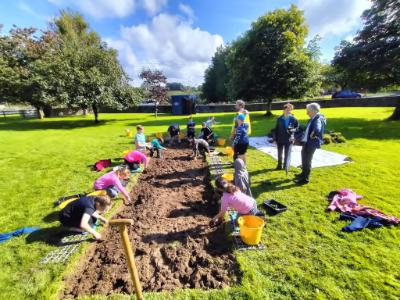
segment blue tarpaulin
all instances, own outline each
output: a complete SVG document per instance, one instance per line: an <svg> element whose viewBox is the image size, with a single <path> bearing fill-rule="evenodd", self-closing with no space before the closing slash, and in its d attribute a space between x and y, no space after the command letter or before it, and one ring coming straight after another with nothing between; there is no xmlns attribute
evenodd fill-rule
<svg viewBox="0 0 400 300"><path fill-rule="evenodd" d="M21 236L22 234L26 234L34 232L40 229L40 227L25 227L21 228L11 232L3 233L0 234L0 243L2 243L6 241L12 239L10 238Z"/></svg>

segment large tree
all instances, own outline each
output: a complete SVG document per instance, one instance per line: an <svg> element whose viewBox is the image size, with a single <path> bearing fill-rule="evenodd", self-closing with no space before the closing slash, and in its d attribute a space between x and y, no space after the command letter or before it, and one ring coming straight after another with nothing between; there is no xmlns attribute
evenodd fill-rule
<svg viewBox="0 0 400 300"><path fill-rule="evenodd" d="M0 83L1 101L12 103L28 103L37 109L39 117L42 117L42 110L49 112L48 108L57 103L64 103L66 98L63 89L63 85L60 79L65 64L60 57L60 53L57 44L57 36L50 31L39 32L33 28L18 28L14 26L7 35L0 37ZM39 33L39 37L35 36Z"/></svg>
<svg viewBox="0 0 400 300"><path fill-rule="evenodd" d="M303 13L293 4L288 10L278 9L259 18L252 25L250 30L232 44L232 48L227 59L230 74L229 89L232 98L242 98L246 100L261 100L266 99L270 101L275 98L302 97L317 84L312 57L305 47L305 40L308 30Z"/></svg>
<svg viewBox="0 0 400 300"><path fill-rule="evenodd" d="M138 95L132 92L128 85L128 77L119 63L117 57L117 52L113 49L109 48L101 39L96 32L90 29L88 25L80 14L67 11L62 11L60 17L55 20L55 31L59 34L61 41L61 50L63 54L63 59L68 62L69 70L68 77L66 81L69 98L68 103L71 106L78 106L84 109L90 107L92 108L95 118L95 122L98 122L98 117L99 107L103 106L114 107L120 107L129 102L125 99L121 99L122 96L134 96L137 98L130 101L139 102Z"/></svg>
<svg viewBox="0 0 400 300"><path fill-rule="evenodd" d="M219 47L215 53L212 59L211 65L206 69L204 77L204 83L202 87L202 97L206 99L209 102L223 102L228 100L227 86L229 79L228 67L226 61L227 56L230 48L228 46L224 47Z"/></svg>
<svg viewBox="0 0 400 300"><path fill-rule="evenodd" d="M333 65L339 72L343 74L344 82L348 87L355 88L367 88L371 90L377 90L383 87L387 87L400 84L400 43L400 2L397 0L373 0L371 8L363 12L364 27L357 34L352 42L342 42L337 51L333 61ZM398 106L393 117L400 118L400 108Z"/></svg>

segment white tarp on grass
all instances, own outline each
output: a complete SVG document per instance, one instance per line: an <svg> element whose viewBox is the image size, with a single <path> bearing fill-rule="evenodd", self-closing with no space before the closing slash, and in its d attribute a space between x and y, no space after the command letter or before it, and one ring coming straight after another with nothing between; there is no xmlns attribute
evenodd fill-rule
<svg viewBox="0 0 400 300"><path fill-rule="evenodd" d="M313 157L312 164L312 168L339 165L351 162L350 158L344 155L329 151L321 149L317 149ZM268 142L269 137L263 136L265 137L249 137L249 145L271 156L277 161L277 148L275 144ZM301 167L301 146L292 146L292 152L291 161L290 165L294 167Z"/></svg>

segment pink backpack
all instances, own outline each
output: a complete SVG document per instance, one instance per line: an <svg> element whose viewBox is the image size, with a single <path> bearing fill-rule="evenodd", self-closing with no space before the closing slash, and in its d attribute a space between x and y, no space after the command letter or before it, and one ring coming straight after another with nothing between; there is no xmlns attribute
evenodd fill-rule
<svg viewBox="0 0 400 300"><path fill-rule="evenodd" d="M108 159L104 160L100 160L95 163L93 167L93 171L97 171L97 172L101 171L105 168L107 168L111 166L111 159Z"/></svg>

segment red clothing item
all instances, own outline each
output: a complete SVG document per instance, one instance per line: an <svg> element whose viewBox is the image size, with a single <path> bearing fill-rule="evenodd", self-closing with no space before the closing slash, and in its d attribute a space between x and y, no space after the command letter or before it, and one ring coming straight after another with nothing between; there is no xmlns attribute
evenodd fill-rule
<svg viewBox="0 0 400 300"><path fill-rule="evenodd" d="M131 163L144 163L145 168L147 168L148 163L148 159L145 154L139 151L135 150L130 152L123 158L126 160Z"/></svg>
<svg viewBox="0 0 400 300"><path fill-rule="evenodd" d="M333 198L328 208L328 209L332 211L334 210L338 210L342 212L347 212L357 216L370 217L378 217L383 219L387 221L392 224L399 224L400 220L393 216L384 214L380 211L368 206L361 205L356 201L363 198L361 195L357 195L356 193L349 189L343 189L338 191L338 192Z"/></svg>

